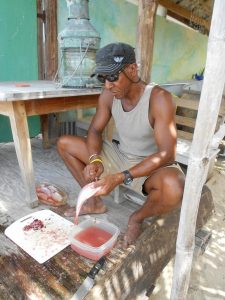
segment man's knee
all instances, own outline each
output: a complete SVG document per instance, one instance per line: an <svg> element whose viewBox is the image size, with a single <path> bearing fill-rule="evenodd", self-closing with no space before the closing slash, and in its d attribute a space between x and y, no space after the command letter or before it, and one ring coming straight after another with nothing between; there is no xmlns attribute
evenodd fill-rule
<svg viewBox="0 0 225 300"><path fill-rule="evenodd" d="M174 204L179 203L182 199L184 187L184 175L180 173L179 172L174 172L169 175L170 176L165 176L163 180L163 188L162 186L163 192L163 197L172 204Z"/></svg>
<svg viewBox="0 0 225 300"><path fill-rule="evenodd" d="M63 157L64 161L66 158L67 160L68 154L70 158L71 156L77 158L83 162L87 162L88 154L87 148L86 139L82 137L76 136L65 135L60 137L57 142L57 149L61 157Z"/></svg>
<svg viewBox="0 0 225 300"><path fill-rule="evenodd" d="M75 136L66 135L59 137L57 141L57 149L60 151L69 151L71 147L72 149L74 146L75 145L79 145L79 137Z"/></svg>
<svg viewBox="0 0 225 300"><path fill-rule="evenodd" d="M68 142L68 137L66 136L62 136L58 138L56 145L58 150L61 151L65 150L67 148Z"/></svg>

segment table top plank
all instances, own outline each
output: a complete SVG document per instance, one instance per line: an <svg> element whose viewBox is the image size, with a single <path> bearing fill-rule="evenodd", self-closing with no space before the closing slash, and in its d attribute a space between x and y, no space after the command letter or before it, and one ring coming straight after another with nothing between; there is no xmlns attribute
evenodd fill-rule
<svg viewBox="0 0 225 300"><path fill-rule="evenodd" d="M26 114L27 116L47 114L57 112L64 112L69 110L78 109L85 109L90 108L97 107L99 95L95 95L93 94L91 95L82 95L74 97L75 96L67 97L60 97L48 99L38 99L34 100L24 101L26 109Z"/></svg>
<svg viewBox="0 0 225 300"><path fill-rule="evenodd" d="M14 82L0 82L0 101L16 101L21 100L44 99L49 98L66 97L86 95L98 95L101 93L102 89L100 86L95 88L65 88L59 87L54 81L36 80L38 81Z"/></svg>

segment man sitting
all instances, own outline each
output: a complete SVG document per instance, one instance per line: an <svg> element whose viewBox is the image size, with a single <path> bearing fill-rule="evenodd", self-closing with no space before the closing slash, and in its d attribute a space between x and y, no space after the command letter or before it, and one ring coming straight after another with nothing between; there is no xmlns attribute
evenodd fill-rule
<svg viewBox="0 0 225 300"><path fill-rule="evenodd" d="M124 247L134 242L141 232L141 225L146 218L167 213L178 206L182 198L184 183L184 176L178 164L174 162L176 150L175 106L172 100L171 94L154 84L147 84L139 78L134 49L130 45L123 43L111 43L97 51L96 58L96 67L93 76L97 76L98 80L105 85L100 97L97 109L90 126L87 137L69 136L60 137L57 144L59 154L74 177L81 187L90 182L96 181L94 186L102 188L82 206L81 214L103 213L107 210L100 196L107 195L118 185L123 183L130 186L135 190L146 195L146 202L129 217L128 225L124 238ZM118 142L103 141L102 134L111 117L114 119L119 138Z"/></svg>

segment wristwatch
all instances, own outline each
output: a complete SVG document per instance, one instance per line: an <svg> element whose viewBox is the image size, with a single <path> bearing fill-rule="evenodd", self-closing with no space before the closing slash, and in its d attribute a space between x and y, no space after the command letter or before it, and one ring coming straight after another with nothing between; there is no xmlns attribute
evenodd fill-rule
<svg viewBox="0 0 225 300"><path fill-rule="evenodd" d="M125 176L125 178L123 182L125 185L129 185L133 182L133 178L129 171L127 170L126 170L122 172Z"/></svg>

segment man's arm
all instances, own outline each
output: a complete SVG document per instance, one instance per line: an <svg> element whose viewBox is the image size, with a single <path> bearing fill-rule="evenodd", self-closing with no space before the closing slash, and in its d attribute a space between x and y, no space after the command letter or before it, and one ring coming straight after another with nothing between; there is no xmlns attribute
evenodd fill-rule
<svg viewBox="0 0 225 300"><path fill-rule="evenodd" d="M113 99L113 95L107 90L103 90L99 98L98 106L88 131L87 140L87 147L89 155L89 158L87 158L87 164L84 170L84 176L87 182L91 182L96 180L103 173L104 169L100 155L102 147L102 133L104 129L109 121L111 117L111 108Z"/></svg>
<svg viewBox="0 0 225 300"><path fill-rule="evenodd" d="M173 102L172 95L168 92L164 90L157 86L153 90L151 95L149 116L150 122L154 130L154 134L155 138L158 148L158 152L145 158L144 160L129 170L134 178L150 175L153 171L166 164L174 161L176 152L176 140L177 136L175 120L175 106Z"/></svg>
<svg viewBox="0 0 225 300"><path fill-rule="evenodd" d="M93 118L90 126L88 131L87 140L87 144L88 150L90 155L95 154L100 154L102 147L102 134L111 117L111 110L113 98L113 96L111 92L105 89L104 89L99 98L98 106L95 114Z"/></svg>

